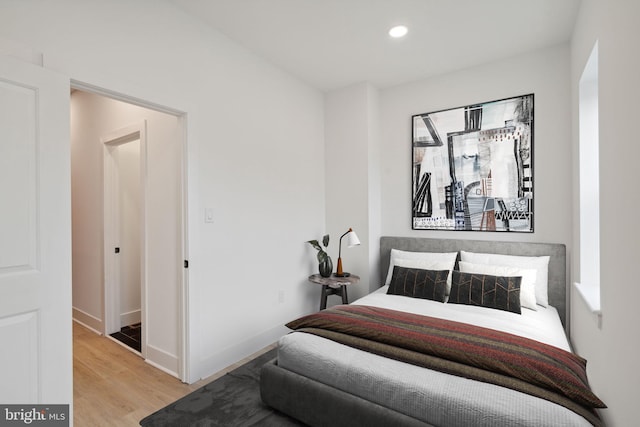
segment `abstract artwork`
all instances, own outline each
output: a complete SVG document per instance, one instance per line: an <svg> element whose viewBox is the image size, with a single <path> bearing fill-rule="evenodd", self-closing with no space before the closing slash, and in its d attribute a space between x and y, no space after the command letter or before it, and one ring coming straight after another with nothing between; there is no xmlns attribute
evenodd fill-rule
<svg viewBox="0 0 640 427"><path fill-rule="evenodd" d="M452 230L533 232L533 154L534 94L516 97L412 116L412 157L413 163L412 196L412 228L418 230Z"/></svg>

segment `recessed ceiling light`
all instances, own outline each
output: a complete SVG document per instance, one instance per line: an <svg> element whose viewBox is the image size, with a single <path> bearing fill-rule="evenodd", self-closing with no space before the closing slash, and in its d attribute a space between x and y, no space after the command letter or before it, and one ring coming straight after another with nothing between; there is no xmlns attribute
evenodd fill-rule
<svg viewBox="0 0 640 427"><path fill-rule="evenodd" d="M393 27L389 31L389 35L394 38L398 38L402 37L406 35L408 31L408 27L401 25Z"/></svg>

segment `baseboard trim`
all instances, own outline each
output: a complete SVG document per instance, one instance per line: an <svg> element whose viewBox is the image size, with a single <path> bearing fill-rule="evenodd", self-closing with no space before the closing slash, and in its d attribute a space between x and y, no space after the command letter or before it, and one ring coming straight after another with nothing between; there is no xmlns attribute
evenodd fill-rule
<svg viewBox="0 0 640 427"><path fill-rule="evenodd" d="M147 345L146 350L146 356L145 361L149 364L179 379L178 368L178 357L151 345Z"/></svg>
<svg viewBox="0 0 640 427"><path fill-rule="evenodd" d="M134 310L126 313L122 313L120 316L120 324L121 328L139 323L141 323L141 311L139 308L138 310Z"/></svg>
<svg viewBox="0 0 640 427"><path fill-rule="evenodd" d="M73 307L72 310L72 316L73 320L80 324L97 333L102 335L104 330L104 325L103 320L89 314L77 308Z"/></svg>
<svg viewBox="0 0 640 427"><path fill-rule="evenodd" d="M205 378L224 370L239 361L252 355L258 351L276 342L283 336L287 334L291 330L281 325L264 332L252 338L232 347L226 349L209 357L202 362L200 366L200 371L197 380Z"/></svg>

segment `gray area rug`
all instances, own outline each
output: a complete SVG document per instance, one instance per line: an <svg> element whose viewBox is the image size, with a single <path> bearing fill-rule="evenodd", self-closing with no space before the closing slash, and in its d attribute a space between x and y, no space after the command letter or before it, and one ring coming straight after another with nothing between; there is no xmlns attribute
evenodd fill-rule
<svg viewBox="0 0 640 427"><path fill-rule="evenodd" d="M162 409L146 417L139 424L144 427L197 427L222 426L226 427L255 426L276 427L303 426L305 425L263 404L260 397L259 383L261 367L270 360L276 357L276 349L272 349L266 353L252 360L223 376Z"/></svg>

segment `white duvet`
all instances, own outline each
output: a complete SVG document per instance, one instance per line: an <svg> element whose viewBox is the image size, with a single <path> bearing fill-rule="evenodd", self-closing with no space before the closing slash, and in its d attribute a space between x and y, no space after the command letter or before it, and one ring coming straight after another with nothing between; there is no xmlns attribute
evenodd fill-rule
<svg viewBox="0 0 640 427"><path fill-rule="evenodd" d="M557 404L502 387L433 371L359 350L311 334L293 332L280 339L278 349L278 363L281 367L413 417L435 426L525 426L529 427L550 426L590 426L589 422L579 415ZM568 350L570 348L556 310L552 307L546 308L541 307L536 311L524 309L521 315L487 308L443 303L386 294L386 286L358 300L352 304L375 306L448 319L500 330L533 339Z"/></svg>
<svg viewBox="0 0 640 427"><path fill-rule="evenodd" d="M556 309L552 307L545 308L539 305L537 311L522 308L522 315L506 311L482 307L458 304L443 303L429 300L386 294L388 286L384 286L376 291L352 303L358 305L366 305L380 307L451 320L499 330L532 339L570 351L570 347Z"/></svg>

